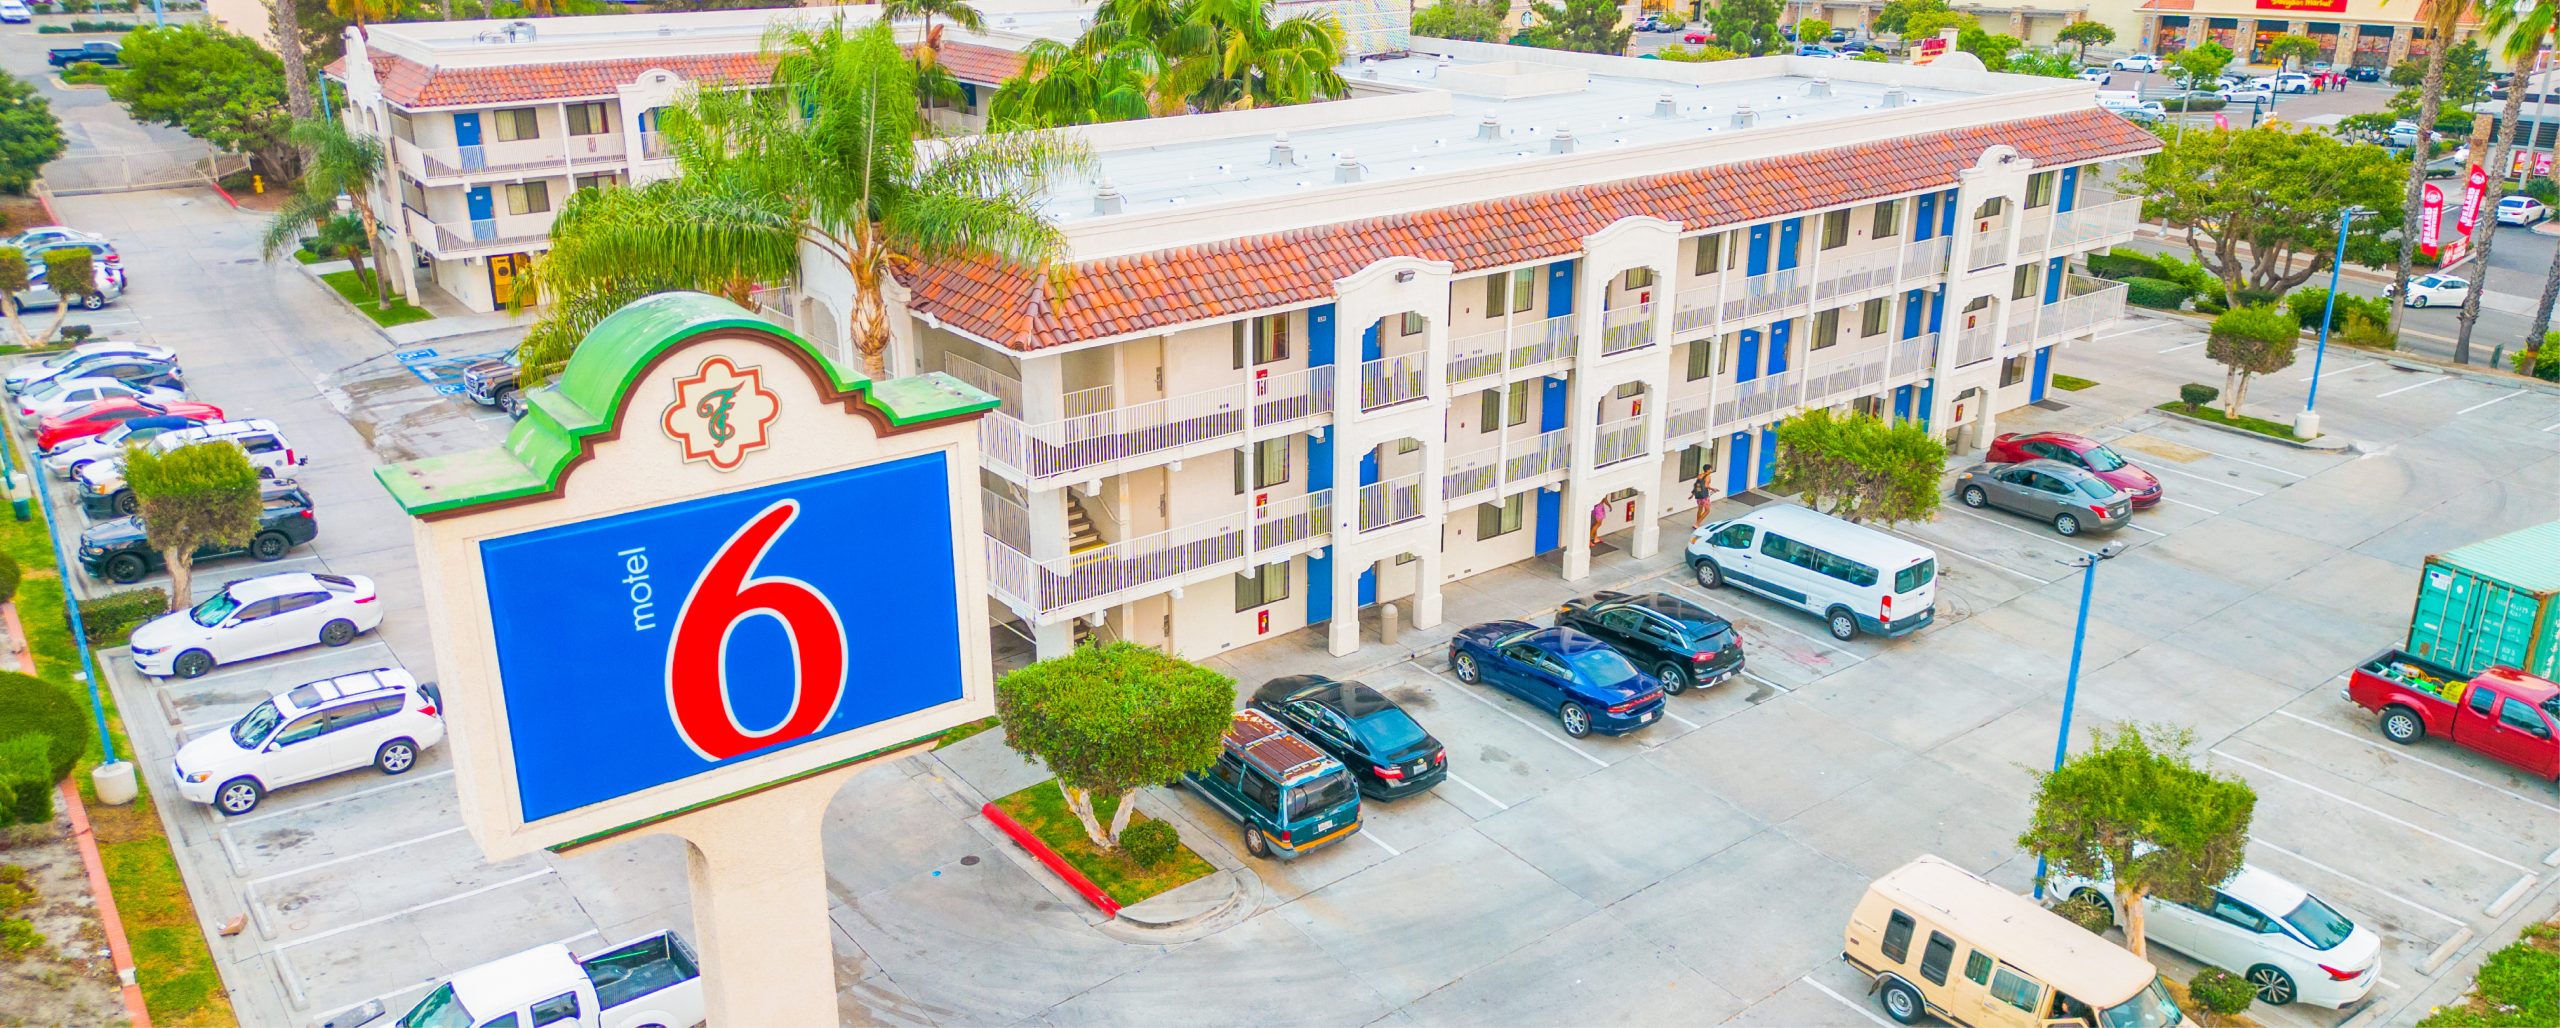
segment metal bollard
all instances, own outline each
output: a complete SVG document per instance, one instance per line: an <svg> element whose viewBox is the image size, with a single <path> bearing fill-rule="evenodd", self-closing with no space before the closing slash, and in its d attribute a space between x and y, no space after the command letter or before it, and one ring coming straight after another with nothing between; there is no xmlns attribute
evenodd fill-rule
<svg viewBox="0 0 2560 1028"><path fill-rule="evenodd" d="M1394 645L1398 641L1400 634L1400 615L1397 605L1393 603L1381 604L1381 634L1383 644Z"/></svg>
<svg viewBox="0 0 2560 1028"><path fill-rule="evenodd" d="M2507 366L2504 343L2501 343L2495 347L2492 360L2490 363L2492 368L2503 368Z"/></svg>

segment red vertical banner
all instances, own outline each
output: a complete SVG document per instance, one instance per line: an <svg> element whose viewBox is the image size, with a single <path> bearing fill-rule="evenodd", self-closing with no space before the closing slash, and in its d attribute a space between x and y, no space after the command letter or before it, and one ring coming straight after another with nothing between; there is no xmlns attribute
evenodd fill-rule
<svg viewBox="0 0 2560 1028"><path fill-rule="evenodd" d="M2423 188L2418 245L2422 252L2432 255L2438 251L2444 200L2444 196L2440 186L2430 183Z"/></svg>
<svg viewBox="0 0 2560 1028"><path fill-rule="evenodd" d="M2465 237L2470 236L2477 224L2489 177L2485 169L2477 162L2469 166L2464 193L2456 224L2458 232Z"/></svg>
<svg viewBox="0 0 2560 1028"><path fill-rule="evenodd" d="M2553 154L2549 152L2541 152L2535 154L2533 158L2533 174L2539 176L2548 176L2552 173L2553 161Z"/></svg>
<svg viewBox="0 0 2560 1028"><path fill-rule="evenodd" d="M2213 116L2213 121L2214 125L2217 130L2228 130L2230 126L2226 113L2216 112Z"/></svg>

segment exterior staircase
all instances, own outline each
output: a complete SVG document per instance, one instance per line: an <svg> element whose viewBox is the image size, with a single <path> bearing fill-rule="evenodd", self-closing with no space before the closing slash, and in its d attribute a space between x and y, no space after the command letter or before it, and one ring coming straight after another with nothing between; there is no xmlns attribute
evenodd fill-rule
<svg viewBox="0 0 2560 1028"><path fill-rule="evenodd" d="M1072 491L1067 491L1065 498L1068 506L1068 525L1070 537L1070 554L1081 553L1102 547L1108 542L1098 531L1087 513Z"/></svg>

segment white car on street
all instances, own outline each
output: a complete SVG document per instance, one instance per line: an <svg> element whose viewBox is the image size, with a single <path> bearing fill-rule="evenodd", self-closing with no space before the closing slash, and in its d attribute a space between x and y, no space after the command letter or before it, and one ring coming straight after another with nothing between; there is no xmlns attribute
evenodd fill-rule
<svg viewBox="0 0 2560 1028"><path fill-rule="evenodd" d="M2272 83L2258 81L2239 85L2228 86L2217 91L2217 95L2229 103L2273 103L2275 92Z"/></svg>
<svg viewBox="0 0 2560 1028"><path fill-rule="evenodd" d="M2144 901L2146 939L2247 979L2257 990L2258 1000L2274 1007L2296 1002L2339 1009L2365 999L2377 985L2380 936L2298 886L2269 872L2246 866L2219 887L2206 905L2192 906L2152 897ZM2056 875L2048 883L2048 890L2076 902L2102 905L2120 923L2124 913L2114 905L2112 884Z"/></svg>
<svg viewBox="0 0 2560 1028"><path fill-rule="evenodd" d="M2411 280L2405 303L2407 307L2422 308L2438 305L2460 305L2467 298L2469 284L2466 279L2440 274L2427 274Z"/></svg>
<svg viewBox="0 0 2560 1028"><path fill-rule="evenodd" d="M252 811L267 793L277 789L368 766L386 775L399 775L414 767L421 752L440 743L445 733L438 690L401 669L379 668L298 685L267 698L226 729L187 741L177 752L172 767L179 794L192 802L210 804L228 817Z"/></svg>
<svg viewBox="0 0 2560 1028"><path fill-rule="evenodd" d="M2112 75L2110 69L2098 67L2088 67L2080 70L2077 74L2077 78L2103 86L2110 84Z"/></svg>
<svg viewBox="0 0 2560 1028"><path fill-rule="evenodd" d="M19 411L21 418L34 419L56 417L103 400L126 398L136 398L155 404L165 404L186 399L184 392L167 389L135 386L118 378L51 379L30 389L18 398Z"/></svg>
<svg viewBox="0 0 2560 1028"><path fill-rule="evenodd" d="M2281 93L2309 93L2311 89L2311 77L2305 73L2288 73L2273 75L2272 84L2274 91Z"/></svg>
<svg viewBox="0 0 2560 1028"><path fill-rule="evenodd" d="M117 341L98 341L83 344L65 351L11 368L0 381L8 394L16 395L35 383L59 376L76 364L126 358L175 363L176 355L166 348L133 342Z"/></svg>
<svg viewBox="0 0 2560 1028"><path fill-rule="evenodd" d="M220 665L314 645L341 646L380 625L384 613L371 579L361 576L285 572L235 580L188 610L166 614L141 626L132 635L131 653L138 672L155 677L198 678Z"/></svg>
<svg viewBox="0 0 2560 1028"><path fill-rule="evenodd" d="M2134 54L2115 59L2109 66L2114 70L2127 70L2151 73L2159 72L2165 66L2159 57L2149 54Z"/></svg>
<svg viewBox="0 0 2560 1028"><path fill-rule="evenodd" d="M20 0L0 0L0 23L29 23L33 20L31 10Z"/></svg>
<svg viewBox="0 0 2560 1028"><path fill-rule="evenodd" d="M2496 219L2500 224L2529 225L2540 221L2549 216L2550 208L2532 197L2511 196L2500 199L2496 209Z"/></svg>

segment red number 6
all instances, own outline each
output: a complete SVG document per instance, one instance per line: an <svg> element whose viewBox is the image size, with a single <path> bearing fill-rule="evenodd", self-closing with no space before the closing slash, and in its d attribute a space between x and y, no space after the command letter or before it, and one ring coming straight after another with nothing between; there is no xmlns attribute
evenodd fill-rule
<svg viewBox="0 0 2560 1028"><path fill-rule="evenodd" d="M667 703L677 731L689 747L706 760L720 760L812 734L833 717L843 696L849 650L842 621L828 600L804 581L786 577L749 578L751 572L800 511L796 500L780 500L754 517L718 549L686 599L676 622L667 665ZM795 681L791 706L779 725L752 732L740 724L730 703L724 658L729 636L739 624L761 614L780 621L792 651Z"/></svg>

